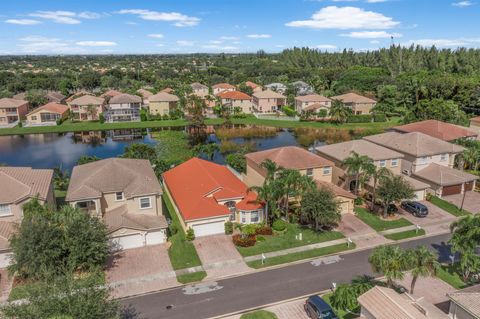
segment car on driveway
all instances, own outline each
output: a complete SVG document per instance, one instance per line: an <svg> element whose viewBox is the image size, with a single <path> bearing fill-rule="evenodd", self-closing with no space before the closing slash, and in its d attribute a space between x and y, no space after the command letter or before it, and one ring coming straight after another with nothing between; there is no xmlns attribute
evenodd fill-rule
<svg viewBox="0 0 480 319"><path fill-rule="evenodd" d="M428 214L428 207L421 203L416 201L405 201L401 203L401 207L406 211L410 213L416 217L426 217Z"/></svg>
<svg viewBox="0 0 480 319"><path fill-rule="evenodd" d="M319 296L317 295L313 295L308 298L305 303L304 308L309 318L316 319L338 319L338 316L334 312L330 305Z"/></svg>

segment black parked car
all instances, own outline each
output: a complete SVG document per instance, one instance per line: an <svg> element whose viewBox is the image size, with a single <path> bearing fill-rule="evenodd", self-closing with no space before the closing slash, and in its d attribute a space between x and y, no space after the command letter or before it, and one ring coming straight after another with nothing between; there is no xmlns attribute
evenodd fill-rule
<svg viewBox="0 0 480 319"><path fill-rule="evenodd" d="M309 296L304 305L304 308L308 316L313 319L338 319L337 315L334 312L330 305L323 300L319 295Z"/></svg>
<svg viewBox="0 0 480 319"><path fill-rule="evenodd" d="M417 217L426 217L428 214L428 208L424 205L418 202L414 201L405 201L401 203L401 207L408 212Z"/></svg>

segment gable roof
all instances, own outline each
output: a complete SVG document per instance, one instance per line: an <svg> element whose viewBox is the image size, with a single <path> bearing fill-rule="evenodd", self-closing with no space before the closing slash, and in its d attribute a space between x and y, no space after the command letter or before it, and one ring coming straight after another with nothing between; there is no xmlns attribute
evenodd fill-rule
<svg viewBox="0 0 480 319"><path fill-rule="evenodd" d="M462 289L452 293L449 293L448 296L453 302L474 316L480 318L480 284L478 284L473 286Z"/></svg>
<svg viewBox="0 0 480 319"><path fill-rule="evenodd" d="M6 204L17 203L23 200L37 196L42 200L46 200L48 195L49 190L52 183L53 175L53 170L49 169L33 169L29 167L0 167L0 187L2 190L0 193L0 204Z"/></svg>
<svg viewBox="0 0 480 319"><path fill-rule="evenodd" d="M69 103L72 105L77 105L81 106L94 105L101 105L105 102L104 98L100 97L93 96L88 94L84 95L81 95L83 96L74 99Z"/></svg>
<svg viewBox="0 0 480 319"><path fill-rule="evenodd" d="M396 132L388 132L384 133L365 137L363 139L389 148L405 154L409 154L416 157L427 156L449 153L458 153L464 151L463 147L441 140L419 132L413 132L404 134Z"/></svg>
<svg viewBox="0 0 480 319"><path fill-rule="evenodd" d="M123 94L122 92L115 90L108 90L108 91L102 94L101 97L113 97Z"/></svg>
<svg viewBox="0 0 480 319"><path fill-rule="evenodd" d="M316 180L315 178L315 182L317 186L317 188L321 189L325 189L329 190L335 194L336 196L348 198L352 199L356 199L358 197L357 196L341 187L338 186L328 182L324 181Z"/></svg>
<svg viewBox="0 0 480 319"><path fill-rule="evenodd" d="M70 182L67 192L66 201L74 201L86 199L99 198L105 193L110 193L123 191L126 198L129 198L153 194L158 195L162 194L161 187L149 161L140 159L110 158L90 163L76 166L72 170Z"/></svg>
<svg viewBox="0 0 480 319"><path fill-rule="evenodd" d="M316 148L317 152L328 156L342 162L350 156L352 152L356 152L360 155L364 155L370 157L373 161L391 159L402 158L405 156L400 153L390 149L365 140L354 140L350 141L328 145L320 146Z"/></svg>
<svg viewBox="0 0 480 319"><path fill-rule="evenodd" d="M218 96L223 99L243 100L251 100L251 96L240 91L226 91L219 93Z"/></svg>
<svg viewBox="0 0 480 319"><path fill-rule="evenodd" d="M158 93L149 97L149 102L174 102L179 101L179 98L175 95L166 92L162 92L162 91Z"/></svg>
<svg viewBox="0 0 480 319"><path fill-rule="evenodd" d="M468 137L476 137L478 134L463 127L456 125L436 120L426 120L417 122L395 127L392 128L392 130L405 133L414 132L420 132L433 137L446 141L453 141L461 138Z"/></svg>
<svg viewBox="0 0 480 319"><path fill-rule="evenodd" d="M145 231L157 229L164 229L168 227L168 224L165 217L162 215L158 215L135 213L128 213L128 209L126 203L109 211L106 211L105 214L104 219L110 233L123 228L139 230Z"/></svg>
<svg viewBox="0 0 480 319"><path fill-rule="evenodd" d="M307 94L309 95L296 96L295 99L296 100L303 102L327 102L332 100L324 96L317 94Z"/></svg>
<svg viewBox="0 0 480 319"><path fill-rule="evenodd" d="M191 89L197 90L204 89L208 89L208 86L202 84L197 82L193 82L195 83L191 83L190 86L193 88Z"/></svg>
<svg viewBox="0 0 480 319"><path fill-rule="evenodd" d="M0 221L0 251L6 250L10 248L10 240L11 236L15 233L16 229L16 225L14 222Z"/></svg>
<svg viewBox="0 0 480 319"><path fill-rule="evenodd" d="M16 108L28 103L28 101L10 98L1 98L0 101L0 108L12 108L12 107Z"/></svg>
<svg viewBox="0 0 480 319"><path fill-rule="evenodd" d="M229 207L216 203L220 200L237 199L242 199L242 203L237 205L238 209L252 210L260 208L261 204L256 203L256 197L255 193L247 195L247 186L230 171L227 167L197 158L193 158L162 174L163 180L182 216L185 221L212 217L230 215Z"/></svg>
<svg viewBox="0 0 480 319"><path fill-rule="evenodd" d="M161 92L170 93L174 92L174 89L173 89L169 87L162 89Z"/></svg>
<svg viewBox="0 0 480 319"><path fill-rule="evenodd" d="M470 122L473 123L480 124L480 116L476 116L478 117L474 117L470 119Z"/></svg>
<svg viewBox="0 0 480 319"><path fill-rule="evenodd" d="M269 159L276 163L279 166L288 169L304 169L328 166L332 166L335 164L329 160L325 159L302 148L295 146L289 146L285 147L282 147L261 151L246 154L245 157L250 160L259 165L266 160Z"/></svg>
<svg viewBox="0 0 480 319"><path fill-rule="evenodd" d="M266 90L253 93L253 96L257 98L286 98L285 96L277 92L268 89Z"/></svg>
<svg viewBox="0 0 480 319"><path fill-rule="evenodd" d="M46 97L47 99L52 100L57 102L61 102L67 97L62 94L58 92L54 91L49 91L48 93L47 91Z"/></svg>
<svg viewBox="0 0 480 319"><path fill-rule="evenodd" d="M62 115L69 110L68 106L61 104L56 103L54 102L50 102L35 109L28 113L27 116L38 112L44 110L53 113L61 114Z"/></svg>
<svg viewBox="0 0 480 319"><path fill-rule="evenodd" d="M263 87L255 83L250 81L246 81L245 84L247 86L253 89L259 88Z"/></svg>
<svg viewBox="0 0 480 319"><path fill-rule="evenodd" d="M478 176L466 173L456 169L434 163L433 163L418 171L412 173L412 177L418 177L424 180L434 183L434 184L444 186L455 185L476 180Z"/></svg>
<svg viewBox="0 0 480 319"><path fill-rule="evenodd" d="M276 83L272 83L265 85L265 87L270 88L277 88L286 89L286 85L282 83L274 82Z"/></svg>
<svg viewBox="0 0 480 319"><path fill-rule="evenodd" d="M339 100L343 102L344 103L376 103L376 101L367 97L351 92L352 93L348 93L331 97L332 100Z"/></svg>
<svg viewBox="0 0 480 319"><path fill-rule="evenodd" d="M149 97L153 95L153 93L145 89L141 88L142 89L138 89L136 92L140 94L144 99L148 99Z"/></svg>
<svg viewBox="0 0 480 319"><path fill-rule="evenodd" d="M111 98L110 99L108 103L111 104L119 104L136 103L140 103L142 102L142 98L136 95L126 94L127 93L123 93L116 95Z"/></svg>
<svg viewBox="0 0 480 319"><path fill-rule="evenodd" d="M228 83L219 83L212 86L212 88L215 88L229 89L233 88L234 90L235 88L236 87Z"/></svg>

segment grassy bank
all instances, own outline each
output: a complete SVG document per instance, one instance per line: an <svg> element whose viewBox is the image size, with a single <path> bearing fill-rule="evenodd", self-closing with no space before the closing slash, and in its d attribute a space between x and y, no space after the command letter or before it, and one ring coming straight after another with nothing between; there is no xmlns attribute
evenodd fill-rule
<svg viewBox="0 0 480 319"><path fill-rule="evenodd" d="M470 214L471 213L465 210L461 210L456 206L455 205L440 198L435 196L431 197L430 202L445 211L453 215L458 217L463 216Z"/></svg>
<svg viewBox="0 0 480 319"><path fill-rule="evenodd" d="M279 318L273 313L265 310L259 310L252 312L241 315L240 319L275 319Z"/></svg>
<svg viewBox="0 0 480 319"><path fill-rule="evenodd" d="M199 272L190 273L177 276L177 281L183 284L184 284L201 281L202 280L207 276L207 273L204 271L197 271Z"/></svg>
<svg viewBox="0 0 480 319"><path fill-rule="evenodd" d="M369 212L364 208L360 207L355 207L355 211L358 217L365 223L377 231L381 231L413 225L413 224L404 218L400 218L396 220L383 220L378 216L374 214Z"/></svg>
<svg viewBox="0 0 480 319"><path fill-rule="evenodd" d="M421 230L412 230L401 232L390 234L384 235L384 237L388 239L397 241L400 240L414 237L421 236L425 235L426 233L424 229L419 229Z"/></svg>
<svg viewBox="0 0 480 319"><path fill-rule="evenodd" d="M442 265L437 272L436 276L453 287L458 290L466 287L468 285L463 280L460 274L460 269L459 271L458 263L457 263L452 266L451 264L447 265Z"/></svg>

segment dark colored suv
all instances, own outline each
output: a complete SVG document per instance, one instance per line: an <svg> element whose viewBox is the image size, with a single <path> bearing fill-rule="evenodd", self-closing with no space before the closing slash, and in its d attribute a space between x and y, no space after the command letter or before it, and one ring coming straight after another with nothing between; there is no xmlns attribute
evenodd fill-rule
<svg viewBox="0 0 480 319"><path fill-rule="evenodd" d="M417 217L426 217L428 214L428 208L424 205L418 202L414 201L405 201L401 203L401 207L408 212Z"/></svg>
<svg viewBox="0 0 480 319"><path fill-rule="evenodd" d="M328 303L326 303L319 295L309 296L304 305L304 308L308 316L313 319L338 319L337 315L334 312Z"/></svg>

